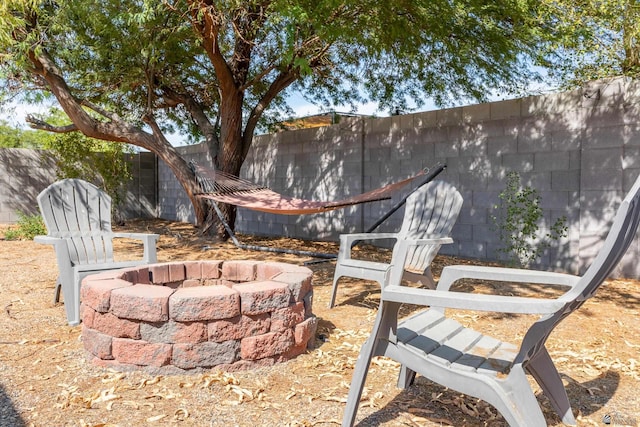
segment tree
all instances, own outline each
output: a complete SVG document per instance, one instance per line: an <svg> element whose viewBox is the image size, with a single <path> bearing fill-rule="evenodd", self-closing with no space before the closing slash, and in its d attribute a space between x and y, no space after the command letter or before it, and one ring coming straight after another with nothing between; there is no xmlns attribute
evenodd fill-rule
<svg viewBox="0 0 640 427"><path fill-rule="evenodd" d="M640 3L636 0L596 0L566 1L544 0L544 20L553 23L553 28L557 36L547 47L546 60L543 64L548 68L551 79L565 88L573 88L581 85L587 81L616 76L625 76L633 78L640 78Z"/></svg>
<svg viewBox="0 0 640 427"><path fill-rule="evenodd" d="M285 95L294 89L324 104L361 101L363 96L379 101L382 108L404 109L409 98L420 103L430 96L438 103L467 98L485 99L492 90L519 86L531 76L528 65L546 32L539 23L536 2L500 0L494 2L429 0L410 1L270 0L228 1L200 0L5 0L0 7L0 74L6 93L25 92L54 96L73 124L59 127L30 117L31 127L62 133L78 131L92 138L131 144L152 151L171 168L192 202L199 225L208 221L207 203L197 197L197 189L188 165L166 138L166 131L179 130L206 144L217 169L237 175L249 151L256 128L273 112L283 111ZM230 224L235 220L235 208L226 206L224 211Z"/></svg>
<svg viewBox="0 0 640 427"><path fill-rule="evenodd" d="M41 143L35 131L25 131L9 125L6 121L0 120L0 148L37 148L41 146Z"/></svg>
<svg viewBox="0 0 640 427"><path fill-rule="evenodd" d="M133 151L129 146L94 139L77 132L57 134L36 130L25 130L13 127L0 120L0 148L27 148L48 150L54 159L56 166L56 174L58 179L69 178L80 178L95 183L111 196L114 202L112 206L115 215L126 188L127 181L131 180L130 168L125 158L125 153ZM43 116L47 122L60 126L67 124L68 120L62 111L53 109Z"/></svg>

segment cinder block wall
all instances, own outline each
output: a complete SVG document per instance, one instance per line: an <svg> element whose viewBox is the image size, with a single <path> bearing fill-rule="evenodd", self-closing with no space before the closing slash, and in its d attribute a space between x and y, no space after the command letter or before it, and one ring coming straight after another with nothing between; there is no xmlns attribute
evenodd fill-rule
<svg viewBox="0 0 640 427"><path fill-rule="evenodd" d="M15 223L19 218L19 213L30 214L38 214L37 195L46 187L57 180L54 160L44 150L20 149L0 149L0 223ZM155 218L157 202L157 162L154 153L145 152L126 156L126 160L129 162L134 179L127 184L127 194L119 212L119 218L123 219L138 218Z"/></svg>
<svg viewBox="0 0 640 427"><path fill-rule="evenodd" d="M0 223L14 223L19 219L18 214L22 213L30 215L39 213L36 198L40 191L55 181L55 162L42 151L26 149L6 149L0 149Z"/></svg>
<svg viewBox="0 0 640 427"><path fill-rule="evenodd" d="M163 161L158 160L158 194L157 217L177 221L195 223L195 216L192 204L171 170ZM212 166L211 158L205 146L201 144L178 147L177 149L187 162L191 161L204 166Z"/></svg>
<svg viewBox="0 0 640 427"><path fill-rule="evenodd" d="M640 172L640 83L626 79L612 79L592 83L576 91L376 119L346 119L334 126L257 136L242 172L242 176L287 195L309 199L335 200L347 195L357 194L412 175L423 168L443 163L448 167L438 178L455 184L466 200L453 233L455 243L442 248L441 253L485 260L498 260L499 242L491 218L499 194L505 187L508 171L519 171L524 183L537 189L542 199L546 228L561 214L567 217L570 233L544 256L539 267L577 273L583 271L596 253L611 222L615 208ZM298 216L272 215L239 209L237 231L253 234L296 237L304 239L335 240L340 233L365 230L398 201L400 194L392 199L322 214ZM636 240L616 274L640 278L639 248ZM161 202L167 198L180 215L170 219L191 220L188 202L163 196L161 187ZM403 212L397 212L378 231L393 231L399 228ZM203 156L204 148L186 147L189 156ZM160 208L161 214L174 208L169 206Z"/></svg>

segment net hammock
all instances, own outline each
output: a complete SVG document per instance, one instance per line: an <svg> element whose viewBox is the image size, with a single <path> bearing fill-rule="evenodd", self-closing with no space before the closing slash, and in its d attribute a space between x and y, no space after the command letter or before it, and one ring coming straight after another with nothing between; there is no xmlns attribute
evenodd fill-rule
<svg viewBox="0 0 640 427"><path fill-rule="evenodd" d="M197 165L192 165L198 183L203 192L197 195L203 198L211 199L217 202L229 204L258 211L283 215L294 215L318 213L325 212L364 203L389 199L401 189L417 178L425 174L425 169L414 176L364 193L336 201L326 202L287 197L268 188L224 172L205 168Z"/></svg>

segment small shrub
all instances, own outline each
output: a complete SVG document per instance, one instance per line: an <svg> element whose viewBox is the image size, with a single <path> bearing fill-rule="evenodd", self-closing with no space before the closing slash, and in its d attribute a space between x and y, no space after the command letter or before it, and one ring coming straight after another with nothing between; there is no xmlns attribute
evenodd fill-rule
<svg viewBox="0 0 640 427"><path fill-rule="evenodd" d="M507 175L507 187L499 194L500 204L493 207L498 210L498 214L491 217L498 231L499 238L503 246L499 251L505 254L512 264L526 267L539 258L542 254L552 243L567 235L566 217L562 216L556 220L545 235L540 236L539 229L543 216L543 212L540 206L541 198L536 190L530 186L522 187L519 173L510 171Z"/></svg>
<svg viewBox="0 0 640 427"><path fill-rule="evenodd" d="M39 215L29 215L22 213L18 213L18 217L17 228L9 228L5 233L5 240L32 240L37 235L46 235L47 231L41 216Z"/></svg>

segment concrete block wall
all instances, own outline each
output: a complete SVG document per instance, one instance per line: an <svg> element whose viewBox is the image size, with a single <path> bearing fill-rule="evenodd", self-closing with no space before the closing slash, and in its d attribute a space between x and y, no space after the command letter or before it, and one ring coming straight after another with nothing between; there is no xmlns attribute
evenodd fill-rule
<svg viewBox="0 0 640 427"><path fill-rule="evenodd" d="M19 219L19 213L30 214L38 214L37 195L48 186L57 180L55 162L51 156L43 150L4 148L0 150L0 223L16 223ZM157 163L155 155L147 152L129 155L125 158L129 162L134 179L127 184L127 193L124 201L118 213L118 218L125 219L145 217L150 218L156 218L157 192L156 176L157 172Z"/></svg>
<svg viewBox="0 0 640 427"><path fill-rule="evenodd" d="M171 170L163 161L158 160L158 168L157 172L158 192L157 217L177 221L195 223L195 216L192 204ZM211 165L211 159L205 146L201 144L178 147L177 149L187 162L193 161L201 165Z"/></svg>
<svg viewBox="0 0 640 427"><path fill-rule="evenodd" d="M42 151L26 149L7 148L0 150L0 223L15 223L19 218L19 213L30 215L39 213L36 198L40 191L55 181L55 162Z"/></svg>
<svg viewBox="0 0 640 427"><path fill-rule="evenodd" d="M126 154L126 160L130 166L133 179L127 183L127 191L125 200L120 209L120 213L124 219L133 218L154 218L157 216L158 194L158 183L156 178L158 174L157 158L154 153L146 152L141 152L136 154Z"/></svg>
<svg viewBox="0 0 640 427"><path fill-rule="evenodd" d="M518 171L524 184L537 188L542 200L546 229L557 217L566 216L569 228L568 236L547 252L537 267L580 273L587 267L601 244L618 203L640 173L640 84L636 81L620 78L593 82L575 91L375 119L350 118L334 126L257 136L242 171L242 176L289 196L320 200L335 200L411 176L423 168L442 163L448 167L438 178L456 184L466 201L453 232L455 243L442 248L441 253L477 259L494 260L499 258L499 242L491 218L500 193L506 186L506 176L509 171ZM272 215L239 209L236 229L245 233L319 240L336 240L341 233L365 230L393 206L402 194L391 199L321 214L298 216ZM635 261L640 249L636 240L616 274L640 278L640 264ZM401 210L388 219L377 231L393 231L399 228L402 217ZM182 209L190 209L177 199L170 199ZM203 154L205 150L195 146L187 148ZM189 218L183 214L175 219Z"/></svg>

